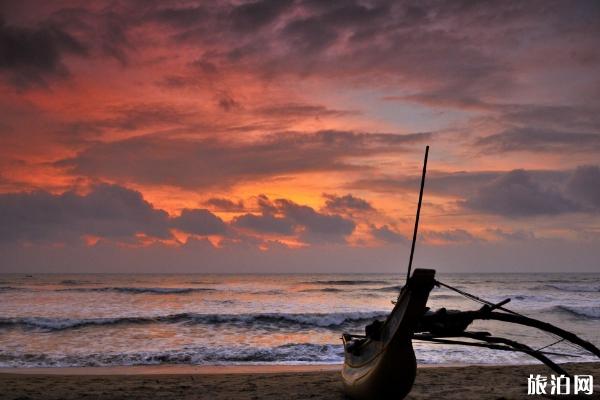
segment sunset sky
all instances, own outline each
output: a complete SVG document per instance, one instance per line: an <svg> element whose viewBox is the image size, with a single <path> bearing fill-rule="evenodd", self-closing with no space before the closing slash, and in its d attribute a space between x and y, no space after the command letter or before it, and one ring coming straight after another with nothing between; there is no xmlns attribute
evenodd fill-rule
<svg viewBox="0 0 600 400"><path fill-rule="evenodd" d="M122 1L0 1L0 272L402 272L406 269L425 144L432 146L415 265L446 271L600 271L600 3L596 1L407 1L356 1L277 0L252 2Z"/></svg>

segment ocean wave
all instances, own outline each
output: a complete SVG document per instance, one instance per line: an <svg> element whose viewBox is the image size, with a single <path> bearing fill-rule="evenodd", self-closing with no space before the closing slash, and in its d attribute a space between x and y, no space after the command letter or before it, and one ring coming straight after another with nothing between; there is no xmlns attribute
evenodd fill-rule
<svg viewBox="0 0 600 400"><path fill-rule="evenodd" d="M526 295L518 294L520 295L517 295L507 296L514 300L524 301L532 303L538 302L545 302L552 301L554 297L548 296Z"/></svg>
<svg viewBox="0 0 600 400"><path fill-rule="evenodd" d="M92 284L95 282L84 280L66 279L59 281L59 284L67 286L76 285Z"/></svg>
<svg viewBox="0 0 600 400"><path fill-rule="evenodd" d="M20 353L0 351L0 367L84 367L97 366L181 364L199 365L240 364L240 363L257 364L307 364L340 363L343 359L343 346L339 344L289 343L273 347L255 347L247 346L185 347L181 349L158 351L146 351L121 353L111 352L84 354L61 355L49 353Z"/></svg>
<svg viewBox="0 0 600 400"><path fill-rule="evenodd" d="M462 299L462 296L458 295L448 294L441 294L433 293L428 297L431 299L435 299L439 300L446 299Z"/></svg>
<svg viewBox="0 0 600 400"><path fill-rule="evenodd" d="M217 289L209 288L174 288L152 287L97 287L89 288L73 288L59 289L56 291L69 292L110 292L136 294L184 294L196 292L213 291Z"/></svg>
<svg viewBox="0 0 600 400"><path fill-rule="evenodd" d="M393 285L395 286L390 286L382 287L374 289L368 289L370 290L382 292L390 292L399 293L403 286L399 285Z"/></svg>
<svg viewBox="0 0 600 400"><path fill-rule="evenodd" d="M207 314L185 313L173 314L162 316L143 316L104 318L58 318L36 317L10 318L0 318L0 328L11 328L18 327L26 329L36 329L46 331L57 331L94 326L122 325L127 324L180 323L191 325L197 324L208 325L226 325L245 326L256 329L308 328L316 328L339 329L347 326L364 324L379 318L384 318L388 314L384 312L350 312L346 313L271 313L245 314Z"/></svg>
<svg viewBox="0 0 600 400"><path fill-rule="evenodd" d="M269 295L278 295L285 294L286 292L282 290L278 290L274 289L275 290L262 290L242 291L238 291L238 293L248 293L252 294Z"/></svg>
<svg viewBox="0 0 600 400"><path fill-rule="evenodd" d="M308 281L303 283L307 284L322 285L369 285L380 284L385 283L390 281L386 280L323 280L317 281Z"/></svg>
<svg viewBox="0 0 600 400"><path fill-rule="evenodd" d="M550 309L551 311L565 313L575 316L579 318L590 319L600 319L600 307L586 306L577 307L573 307L558 305L560 306L555 306Z"/></svg>
<svg viewBox="0 0 600 400"><path fill-rule="evenodd" d="M576 284L547 284L545 285L537 286L532 289L537 290L554 290L570 292L600 292L600 286L595 286Z"/></svg>
<svg viewBox="0 0 600 400"><path fill-rule="evenodd" d="M328 288L320 288L306 289L299 291L302 292L327 292L334 293L343 292L347 290L343 289L327 287Z"/></svg>
<svg viewBox="0 0 600 400"><path fill-rule="evenodd" d="M4 286L0 286L0 292L18 291L20 291L24 290L23 288L19 287Z"/></svg>

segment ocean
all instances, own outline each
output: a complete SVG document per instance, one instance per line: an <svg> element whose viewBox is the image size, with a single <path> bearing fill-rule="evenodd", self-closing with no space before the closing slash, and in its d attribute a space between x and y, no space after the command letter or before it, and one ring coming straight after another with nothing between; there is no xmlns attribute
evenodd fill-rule
<svg viewBox="0 0 600 400"><path fill-rule="evenodd" d="M174 364L207 365L240 364L334 364L343 362L343 352L340 338L342 332L363 333L364 325L376 318L383 319L391 310L403 281L403 275L379 274L295 275L217 275L183 274L161 275L48 274L44 275L0 275L0 367L112 366ZM564 327L600 347L600 274L438 274L438 280L494 302L512 298L507 308ZM495 364L532 363L537 362L524 354L460 346L450 346L414 341L418 362L422 364ZM533 329L494 321L482 321L474 324L470 330L482 330L509 337L537 348L555 342L554 338ZM477 309L480 305L445 288L433 288L428 305L432 308ZM547 349L567 355L551 357L558 361L590 361L594 358L563 342Z"/></svg>

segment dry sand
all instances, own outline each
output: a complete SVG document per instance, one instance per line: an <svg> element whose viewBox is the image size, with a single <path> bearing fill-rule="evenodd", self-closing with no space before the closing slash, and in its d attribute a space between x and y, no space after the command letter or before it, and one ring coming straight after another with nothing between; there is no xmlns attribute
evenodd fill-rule
<svg viewBox="0 0 600 400"><path fill-rule="evenodd" d="M237 399L334 399L339 400L344 399L339 372L336 367L237 367L219 368L163 366L159 367L144 367L59 369L5 370L0 371L0 399L22 400L33 399ZM407 399L522 399L540 398L535 396L527 396L527 377L532 373L550 375L551 371L540 364L523 366L477 366L427 367L419 369L415 386ZM568 371L574 374L593 374L596 381L595 395L583 397L600 399L600 362L566 365ZM569 397L559 396L563 400Z"/></svg>

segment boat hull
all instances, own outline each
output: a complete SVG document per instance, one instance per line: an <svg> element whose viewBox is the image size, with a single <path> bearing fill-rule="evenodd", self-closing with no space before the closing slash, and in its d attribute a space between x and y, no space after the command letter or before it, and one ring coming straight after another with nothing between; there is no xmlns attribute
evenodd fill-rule
<svg viewBox="0 0 600 400"><path fill-rule="evenodd" d="M351 348L350 343L345 343L345 360L342 372L343 385L346 393L354 399L402 399L411 391L416 375L416 359L412 343L412 336L420 317L424 314L429 293L433 287L435 271L422 269L417 269L407 284L403 289L394 308L381 329L381 337L376 339L368 338L357 347Z"/></svg>

